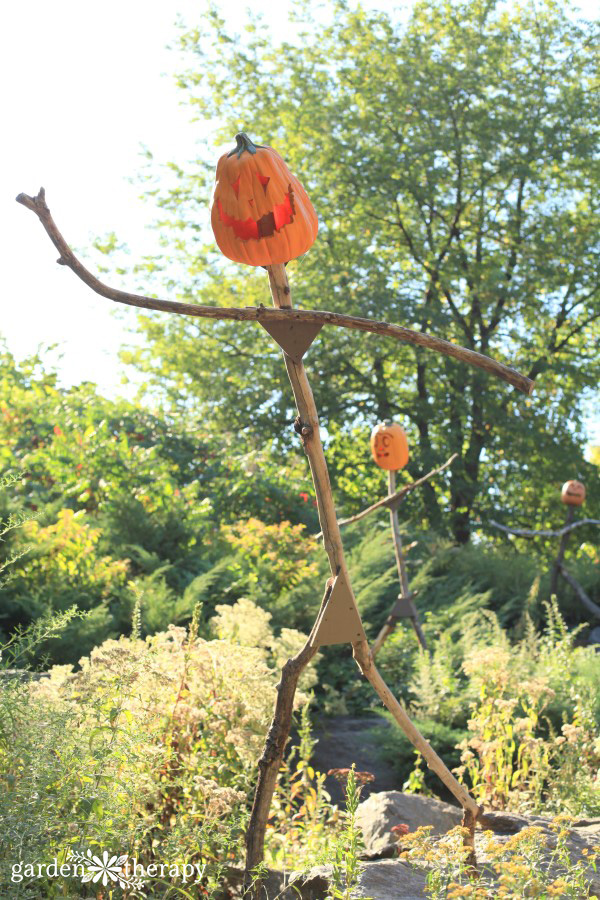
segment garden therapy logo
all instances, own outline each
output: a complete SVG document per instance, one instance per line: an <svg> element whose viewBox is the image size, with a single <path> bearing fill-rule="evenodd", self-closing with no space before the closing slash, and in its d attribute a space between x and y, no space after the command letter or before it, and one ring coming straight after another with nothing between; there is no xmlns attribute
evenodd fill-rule
<svg viewBox="0 0 600 900"><path fill-rule="evenodd" d="M101 859L88 849L85 855L70 850L68 860L75 865L79 864L86 870L83 875L82 882L102 883L105 887L111 882L118 883L122 888L141 889L144 885L144 881L135 876L131 877L124 869L128 860L128 854L110 856L105 850Z"/></svg>
<svg viewBox="0 0 600 900"><path fill-rule="evenodd" d="M16 883L33 879L68 877L78 877L84 883L90 883L105 887L118 884L121 888L136 892L141 891L145 884L144 879L161 878L178 879L184 883L200 881L206 870L206 863L173 864L153 863L146 866L129 857L104 851L101 855L95 855L89 848L85 853L69 850L66 862L59 866L56 856L51 863L17 863L12 865L11 882Z"/></svg>

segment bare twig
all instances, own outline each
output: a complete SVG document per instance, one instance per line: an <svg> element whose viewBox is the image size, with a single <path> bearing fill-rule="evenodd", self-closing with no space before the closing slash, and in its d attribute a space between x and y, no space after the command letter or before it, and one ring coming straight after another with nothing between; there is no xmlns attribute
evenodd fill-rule
<svg viewBox="0 0 600 900"><path fill-rule="evenodd" d="M384 322L325 311L302 310L286 308L267 309L263 307L229 308L205 306L163 300L117 290L104 284L85 268L70 249L53 220L45 199L45 193L42 187L35 198L22 193L17 196L16 200L37 215L60 255L57 262L68 267L95 292L110 300L132 306L184 315L214 319L278 322L294 320L305 322L319 323L374 333L433 350L485 371L503 380L529 396L533 391L535 382L515 370L477 352L427 334Z"/></svg>
<svg viewBox="0 0 600 900"><path fill-rule="evenodd" d="M441 466L431 471L416 481L405 486L401 489L370 506L353 516L342 520L337 523L341 527L360 520L368 515L372 512L382 508L388 508L393 509L398 507L402 501L407 495L425 482L451 465L458 455L456 452ZM321 537L321 533L314 536L316 540Z"/></svg>
<svg viewBox="0 0 600 900"><path fill-rule="evenodd" d="M600 525L600 520L585 518L563 527L557 530L535 530L510 528L490 519L490 525L503 531L510 534L521 537L561 537L566 534L579 527L586 525Z"/></svg>
<svg viewBox="0 0 600 900"><path fill-rule="evenodd" d="M569 574L562 563L559 566L560 573L565 580L575 592L578 598L585 607L590 612L596 617L600 618L600 607L593 601L588 596L574 577Z"/></svg>

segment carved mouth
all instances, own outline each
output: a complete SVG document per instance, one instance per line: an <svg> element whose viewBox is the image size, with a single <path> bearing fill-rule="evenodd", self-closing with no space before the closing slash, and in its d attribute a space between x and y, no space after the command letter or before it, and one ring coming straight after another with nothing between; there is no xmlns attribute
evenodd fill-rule
<svg viewBox="0 0 600 900"><path fill-rule="evenodd" d="M222 206L220 199L216 199L220 219L226 225L232 228L236 236L242 240L257 240L271 236L293 221L295 212L294 205L293 192L290 185L282 203L274 206L273 211L256 220L250 217L245 220L236 219L228 215Z"/></svg>

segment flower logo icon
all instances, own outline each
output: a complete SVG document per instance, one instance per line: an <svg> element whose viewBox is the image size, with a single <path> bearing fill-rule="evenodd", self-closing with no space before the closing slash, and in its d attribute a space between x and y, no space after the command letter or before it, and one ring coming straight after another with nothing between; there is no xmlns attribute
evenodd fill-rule
<svg viewBox="0 0 600 900"><path fill-rule="evenodd" d="M112 855L104 851L101 858L88 849L86 855L71 851L69 858L70 860L83 865L86 870L82 878L83 883L91 882L97 884L101 883L105 888L110 882L118 882L120 886L139 890L144 885L143 881L127 875L123 870L129 855Z"/></svg>
<svg viewBox="0 0 600 900"><path fill-rule="evenodd" d="M95 856L88 848L87 855L90 861L87 865L88 872L83 876L82 882L89 882L98 883L101 881L103 886L107 886L109 879L115 882L121 881L122 869L127 860L127 855L109 857L108 851L104 851L102 860Z"/></svg>

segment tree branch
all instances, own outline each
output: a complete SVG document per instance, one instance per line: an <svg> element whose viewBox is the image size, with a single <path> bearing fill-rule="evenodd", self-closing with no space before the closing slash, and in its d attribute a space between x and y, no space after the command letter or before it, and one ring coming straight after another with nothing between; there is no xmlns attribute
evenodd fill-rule
<svg viewBox="0 0 600 900"><path fill-rule="evenodd" d="M600 525L600 520L586 518L577 521L558 530L540 530L518 529L510 528L500 524L491 519L489 524L509 534L521 537L560 537L581 526L589 524L596 525Z"/></svg>
<svg viewBox="0 0 600 900"><path fill-rule="evenodd" d="M572 337L579 333L590 324L600 318L600 313L594 313L571 330L555 347L555 352L560 351L569 342Z"/></svg>
<svg viewBox="0 0 600 900"><path fill-rule="evenodd" d="M203 306L172 301L167 301L117 290L104 284L83 266L70 249L55 224L45 201L45 193L42 187L35 198L22 193L17 196L16 200L37 215L60 255L58 263L68 267L95 292L113 301L141 308L152 309L183 315L216 319L275 322L298 320L305 322L316 322L379 334L430 349L482 369L512 385L527 395L532 395L535 382L513 369L483 355L447 341L400 326L332 312L294 309L269 309L262 307L230 308Z"/></svg>
<svg viewBox="0 0 600 900"><path fill-rule="evenodd" d="M337 522L339 527L358 521L371 513L381 508L386 508L393 509L397 508L405 497L411 492L437 474L438 474L451 465L458 455L456 452L441 466L432 470L424 476L404 487L395 493L384 498L353 516ZM319 539L322 535L322 533L315 535L315 539Z"/></svg>
<svg viewBox="0 0 600 900"><path fill-rule="evenodd" d="M515 230L515 238L510 250L509 257L504 275L504 289L499 292L499 296L489 323L485 331L485 337L488 338L498 326L501 320L503 310L508 297L508 293L517 263L519 251L523 241L522 229L523 219L523 204L525 185L525 179L521 178L519 185L516 205Z"/></svg>

